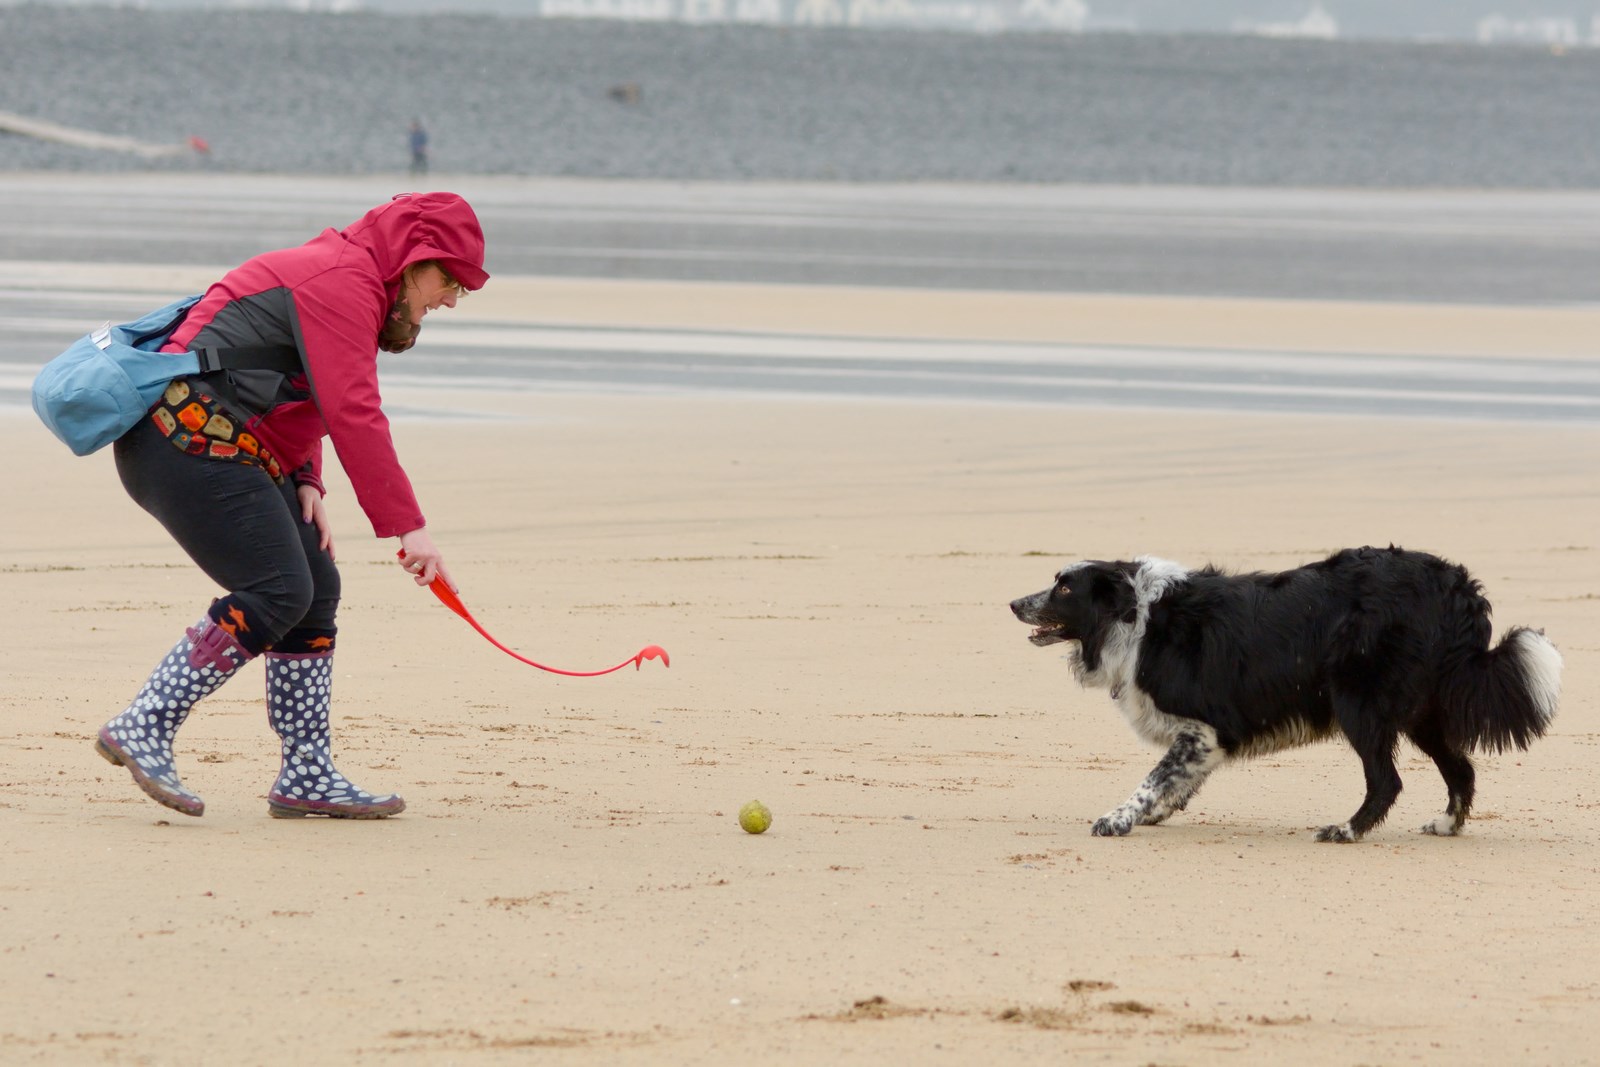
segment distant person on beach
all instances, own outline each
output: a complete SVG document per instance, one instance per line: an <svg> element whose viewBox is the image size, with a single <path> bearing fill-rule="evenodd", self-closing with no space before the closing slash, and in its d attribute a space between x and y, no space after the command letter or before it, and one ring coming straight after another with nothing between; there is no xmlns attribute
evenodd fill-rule
<svg viewBox="0 0 1600 1067"><path fill-rule="evenodd" d="M411 156L410 171L412 175L424 175L428 169L428 135L421 123L420 119L413 119L409 131L409 144Z"/></svg>
<svg viewBox="0 0 1600 1067"><path fill-rule="evenodd" d="M404 569L423 587L439 577L454 588L395 449L379 396L378 351L401 352L413 347L425 315L484 285L484 236L472 207L452 192L399 195L342 230L328 229L305 245L255 256L211 286L162 349L175 353L207 348L269 347L296 351L302 371L288 375L269 370L221 370L175 379L147 415L113 444L118 475L133 500L160 522L207 576L225 591L159 662L129 706L100 729L95 748L104 758L127 769L150 798L183 814L200 816L205 803L181 783L174 761L173 738L194 706L258 656L264 660L268 719L281 741L282 767L266 799L273 817L384 818L405 809L401 797L366 793L335 769L329 741L332 667L340 586L321 478L323 436L331 439L360 506L380 538L397 537Z"/></svg>

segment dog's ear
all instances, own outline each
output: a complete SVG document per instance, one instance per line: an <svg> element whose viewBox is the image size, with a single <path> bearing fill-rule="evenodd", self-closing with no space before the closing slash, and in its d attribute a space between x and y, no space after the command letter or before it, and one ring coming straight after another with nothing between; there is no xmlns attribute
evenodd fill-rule
<svg viewBox="0 0 1600 1067"><path fill-rule="evenodd" d="M1099 617L1124 623L1133 623L1137 617L1137 600L1131 579L1138 568L1136 564L1117 563L1097 566L1092 577L1091 596Z"/></svg>
<svg viewBox="0 0 1600 1067"><path fill-rule="evenodd" d="M1079 572L1074 585L1086 594L1094 618L1081 638L1080 653L1082 666L1090 672L1099 670L1104 646L1113 636L1116 624L1133 622L1137 615L1137 601L1126 565L1115 563L1092 563Z"/></svg>

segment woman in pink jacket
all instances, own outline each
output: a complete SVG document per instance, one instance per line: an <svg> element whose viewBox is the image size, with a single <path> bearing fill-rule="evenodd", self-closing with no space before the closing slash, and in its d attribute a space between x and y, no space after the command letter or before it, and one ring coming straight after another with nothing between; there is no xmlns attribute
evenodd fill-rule
<svg viewBox="0 0 1600 1067"><path fill-rule="evenodd" d="M382 818L404 810L402 798L360 790L334 767L329 744L329 698L340 586L320 480L322 437L328 436L378 537L398 537L404 566L420 586L448 575L395 450L378 390L377 351L403 352L414 343L425 315L484 285L484 235L471 207L457 195L443 192L399 195L343 230L328 230L304 245L254 257L212 285L163 350L181 352L212 348L273 348L297 352L302 371L222 370L175 380L145 418L114 444L117 471L127 491L225 591L158 664L130 706L100 729L95 747L104 758L129 770L137 784L157 802L189 815L202 815L205 803L182 785L173 760L172 739L192 708L253 658L264 657L269 720L282 742L282 767L267 800L274 817Z"/></svg>

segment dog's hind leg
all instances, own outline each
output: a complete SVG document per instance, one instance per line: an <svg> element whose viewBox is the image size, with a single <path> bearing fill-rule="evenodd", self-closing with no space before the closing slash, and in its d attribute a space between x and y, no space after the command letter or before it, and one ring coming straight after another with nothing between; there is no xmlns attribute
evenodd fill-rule
<svg viewBox="0 0 1600 1067"><path fill-rule="evenodd" d="M1093 836L1124 836L1136 825L1160 823L1176 811L1181 810L1198 790L1206 778L1225 758L1214 729L1196 722L1193 728L1180 733L1167 752L1126 802L1094 822L1092 829Z"/></svg>
<svg viewBox="0 0 1600 1067"><path fill-rule="evenodd" d="M1321 827L1316 834L1317 841L1348 843L1358 841L1385 818L1403 788L1394 757L1399 734L1392 728L1384 724L1383 713L1357 708L1346 708L1354 714L1339 714L1340 724L1362 761L1366 785L1365 800L1347 823Z"/></svg>
<svg viewBox="0 0 1600 1067"><path fill-rule="evenodd" d="M1475 768L1469 756L1450 747L1443 737L1436 717L1430 714L1406 731L1407 736L1420 750L1434 761L1444 779L1448 793L1448 804L1445 814L1420 827L1422 833L1439 836L1454 836L1460 832L1470 812L1475 790Z"/></svg>

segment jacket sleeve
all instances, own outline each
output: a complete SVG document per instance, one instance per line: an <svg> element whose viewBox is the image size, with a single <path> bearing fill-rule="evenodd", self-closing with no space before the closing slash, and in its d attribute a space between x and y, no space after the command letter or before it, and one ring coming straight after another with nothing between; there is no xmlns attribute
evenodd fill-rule
<svg viewBox="0 0 1600 1067"><path fill-rule="evenodd" d="M318 411L359 503L379 537L396 536L426 525L412 487L398 460L387 418L382 409L377 373L377 339L387 301L382 288L366 274L337 267L295 287L293 294L296 332Z"/></svg>
<svg viewBox="0 0 1600 1067"><path fill-rule="evenodd" d="M292 479L297 486L307 486L316 489L320 496L326 497L327 493L326 487L322 479L321 462L321 443L319 438L314 447L312 457L303 465L292 472Z"/></svg>

